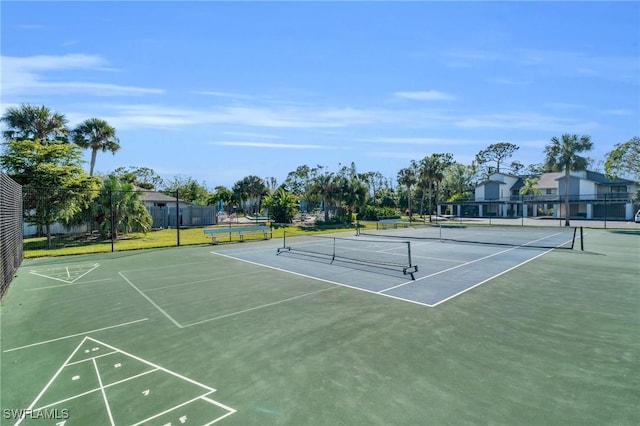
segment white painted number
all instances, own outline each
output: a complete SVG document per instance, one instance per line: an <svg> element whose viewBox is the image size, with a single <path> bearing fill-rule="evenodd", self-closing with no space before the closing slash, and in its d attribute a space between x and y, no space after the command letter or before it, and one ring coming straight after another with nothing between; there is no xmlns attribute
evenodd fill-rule
<svg viewBox="0 0 640 426"><path fill-rule="evenodd" d="M182 424L186 423L187 419L187 416L186 415L179 418L179 419Z"/></svg>
<svg viewBox="0 0 640 426"><path fill-rule="evenodd" d="M114 364L115 369L116 368L120 368L121 367L121 363L118 363Z"/></svg>
<svg viewBox="0 0 640 426"><path fill-rule="evenodd" d="M146 396L148 396L150 394L150 390L148 389L143 391L142 390L142 394Z"/></svg>
<svg viewBox="0 0 640 426"><path fill-rule="evenodd" d="M78 375L76 375L72 377L73 382L74 381L79 380L80 376Z"/></svg>
<svg viewBox="0 0 640 426"><path fill-rule="evenodd" d="M93 352L98 351L100 348L99 347L95 347L90 350Z"/></svg>

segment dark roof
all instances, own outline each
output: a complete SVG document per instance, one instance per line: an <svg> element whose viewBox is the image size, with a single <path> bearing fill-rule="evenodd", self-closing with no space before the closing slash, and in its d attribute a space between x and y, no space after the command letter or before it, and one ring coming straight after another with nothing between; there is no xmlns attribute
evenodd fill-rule
<svg viewBox="0 0 640 426"><path fill-rule="evenodd" d="M518 179L510 189L512 191L517 190L519 191L524 185L524 181L522 178L518 178Z"/></svg>
<svg viewBox="0 0 640 426"><path fill-rule="evenodd" d="M628 184L634 184L634 182L630 180L619 178L615 179L611 179L607 178L605 174L597 172L591 171L587 171L586 174L587 179L601 184L611 185Z"/></svg>

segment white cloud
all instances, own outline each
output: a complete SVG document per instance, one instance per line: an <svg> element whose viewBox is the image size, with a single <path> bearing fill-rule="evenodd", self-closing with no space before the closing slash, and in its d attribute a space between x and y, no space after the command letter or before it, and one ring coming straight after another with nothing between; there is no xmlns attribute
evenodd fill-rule
<svg viewBox="0 0 640 426"><path fill-rule="evenodd" d="M95 83L79 81L55 81L56 72L77 69L91 71L113 71L113 67L108 69L106 60L98 55L70 54L61 56L43 55L24 57L18 57L2 56L0 59L2 67L2 76L1 84L4 97L22 99L32 94L40 95L53 94L58 95L81 94L93 96L134 95L147 94L161 94L164 90L158 89L121 85L109 83Z"/></svg>
<svg viewBox="0 0 640 426"><path fill-rule="evenodd" d="M332 149L334 148L322 145L308 144L297 144L275 143L257 142L235 141L220 141L216 142L212 142L209 144L223 146L245 147L262 148L285 149L305 150L308 149Z"/></svg>
<svg viewBox="0 0 640 426"><path fill-rule="evenodd" d="M407 91L395 92L394 95L401 98L415 100L427 101L450 100L454 100L455 96L444 92L433 90L426 91Z"/></svg>

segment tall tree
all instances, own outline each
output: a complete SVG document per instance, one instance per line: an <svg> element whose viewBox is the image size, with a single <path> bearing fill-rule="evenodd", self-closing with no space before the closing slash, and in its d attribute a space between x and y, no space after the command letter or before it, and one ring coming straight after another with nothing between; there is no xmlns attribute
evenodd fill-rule
<svg viewBox="0 0 640 426"><path fill-rule="evenodd" d="M162 192L166 194L175 196L177 190L180 199L189 202L202 206L207 205L211 196L210 192L207 188L206 183L200 183L190 177L176 176L168 182Z"/></svg>
<svg viewBox="0 0 640 426"><path fill-rule="evenodd" d="M540 178L526 178L523 185L519 190L519 194L525 196L538 196L542 194L541 189L537 187Z"/></svg>
<svg viewBox="0 0 640 426"><path fill-rule="evenodd" d="M476 156L476 162L481 166L491 162L496 162L495 172L499 173L501 164L508 158L510 158L519 148L517 145L506 142L501 142L489 145L486 149L480 151Z"/></svg>
<svg viewBox="0 0 640 426"><path fill-rule="evenodd" d="M397 178L399 184L405 186L407 191L407 207L410 223L412 216L411 193L411 188L418 182L417 175L418 164L413 160L412 160L409 167L401 169L398 173Z"/></svg>
<svg viewBox="0 0 640 426"><path fill-rule="evenodd" d="M164 181L154 170L146 167L135 167L131 166L129 167L120 167L114 170L111 174L116 176L123 182L130 183L137 187L148 190L160 190L164 185Z"/></svg>
<svg viewBox="0 0 640 426"><path fill-rule="evenodd" d="M81 151L76 145L60 142L43 143L41 138L30 140L9 140L5 145L5 151L0 157L0 166L6 170L8 175L24 187L24 216L27 223L45 227L48 247L52 245L51 225L56 222L66 222L88 205L97 194L97 190L100 186L100 178L88 176L81 166Z"/></svg>
<svg viewBox="0 0 640 426"><path fill-rule="evenodd" d="M614 146L613 150L607 153L605 161L605 172L607 176L611 178L622 177L630 177L640 182L640 137L634 137L625 143L619 143Z"/></svg>
<svg viewBox="0 0 640 426"><path fill-rule="evenodd" d="M115 128L111 126L104 120L96 118L90 118L79 124L72 132L72 139L75 144L84 149L91 149L90 174L93 177L94 168L98 151L106 152L108 151L113 154L120 149L119 140L116 136Z"/></svg>
<svg viewBox="0 0 640 426"><path fill-rule="evenodd" d="M586 170L589 163L589 159L580 155L583 152L590 151L593 147L590 136L584 135L579 137L575 134L563 134L561 138L553 137L550 144L545 147L545 169L549 171L564 171L564 197L565 219L565 226L570 226L570 209L569 197L570 171Z"/></svg>
<svg viewBox="0 0 640 426"><path fill-rule="evenodd" d="M288 192L281 186L272 193L265 196L262 203L269 209L269 216L277 223L291 223L296 214L297 206L297 202L295 197L292 193Z"/></svg>
<svg viewBox="0 0 640 426"><path fill-rule="evenodd" d="M115 239L120 234L138 231L146 233L151 229L153 221L152 217L140 199L140 193L135 190L134 186L130 183L124 182L114 175L110 175L105 178L99 195L93 203L91 207L92 216L97 222L99 226L100 235L104 238L111 236ZM113 218L113 229L111 227Z"/></svg>
<svg viewBox="0 0 640 426"><path fill-rule="evenodd" d="M433 196L433 191L434 185L436 190L435 195L435 204L437 205L439 198L439 187L444 177L445 170L453 163L453 155L449 153L437 153L424 158L420 163L419 170L420 179L423 190L423 201L424 199L424 190L426 187L428 194L428 201L429 221L431 222L432 218L434 197Z"/></svg>
<svg viewBox="0 0 640 426"><path fill-rule="evenodd" d="M0 120L9 128L2 133L5 140L31 140L38 139L43 142L62 141L66 141L68 130L66 126L68 121L63 114L55 113L45 106L34 106L27 104L23 104L18 107L9 107Z"/></svg>
<svg viewBox="0 0 640 426"><path fill-rule="evenodd" d="M238 181L233 185L232 190L236 197L242 204L243 211L245 208L245 201L252 199L256 201L256 211L260 212L260 204L263 196L268 193L268 189L264 181L256 175L249 175Z"/></svg>

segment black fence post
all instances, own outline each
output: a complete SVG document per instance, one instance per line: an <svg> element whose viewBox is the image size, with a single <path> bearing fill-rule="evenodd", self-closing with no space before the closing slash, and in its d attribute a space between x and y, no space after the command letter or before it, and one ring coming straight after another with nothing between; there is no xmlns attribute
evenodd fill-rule
<svg viewBox="0 0 640 426"><path fill-rule="evenodd" d="M110 216L111 238L111 250L112 254L114 252L115 234L116 233L115 226L115 215L113 201L113 191L109 189L110 205Z"/></svg>
<svg viewBox="0 0 640 426"><path fill-rule="evenodd" d="M179 248L180 244L180 217L179 196L179 191L180 190L176 189L176 223L177 241L177 245Z"/></svg>

